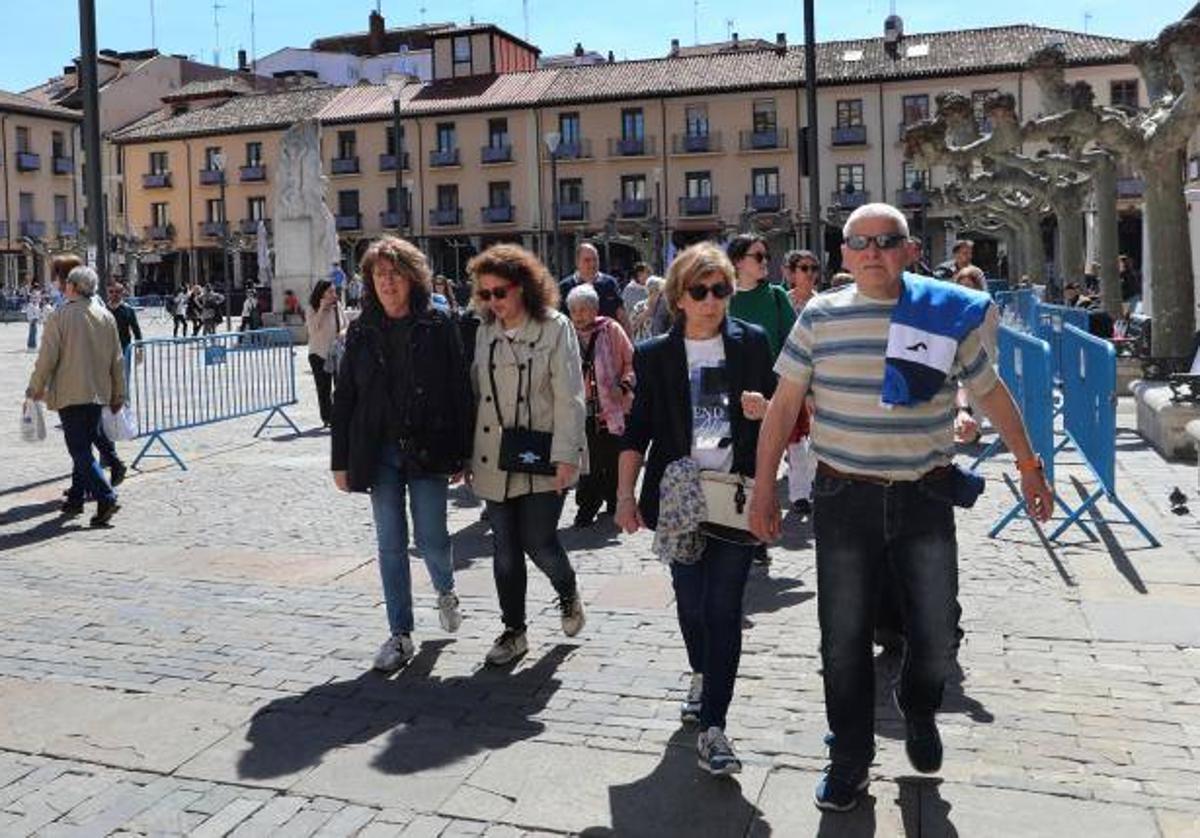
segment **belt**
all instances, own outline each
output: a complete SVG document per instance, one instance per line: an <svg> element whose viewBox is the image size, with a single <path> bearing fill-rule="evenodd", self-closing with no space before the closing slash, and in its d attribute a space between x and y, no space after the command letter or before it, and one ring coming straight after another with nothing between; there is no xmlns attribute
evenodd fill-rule
<svg viewBox="0 0 1200 838"><path fill-rule="evenodd" d="M911 480L900 480L874 475L851 473L841 471L823 461L819 461L817 465L817 474L829 477L882 486L890 486L895 484L914 483L944 477L951 473L954 467L950 465L938 466Z"/></svg>

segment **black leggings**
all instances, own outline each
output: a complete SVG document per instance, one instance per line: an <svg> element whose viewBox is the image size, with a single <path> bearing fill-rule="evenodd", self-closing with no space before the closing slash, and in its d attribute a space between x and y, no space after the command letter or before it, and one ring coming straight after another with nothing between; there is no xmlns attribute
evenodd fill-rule
<svg viewBox="0 0 1200 838"><path fill-rule="evenodd" d="M334 376L325 370L325 358L311 353L308 357L316 386L320 416L323 424L330 425L332 418L332 392L334 380Z"/></svg>

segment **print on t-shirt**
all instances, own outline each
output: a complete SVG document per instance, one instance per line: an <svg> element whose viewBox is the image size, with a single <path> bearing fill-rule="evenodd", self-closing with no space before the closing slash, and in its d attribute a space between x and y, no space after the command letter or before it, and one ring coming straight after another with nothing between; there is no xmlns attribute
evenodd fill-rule
<svg viewBox="0 0 1200 838"><path fill-rule="evenodd" d="M722 339L718 338L700 341L686 340L690 390L693 416L692 456L702 469L728 471L732 464L731 432L727 378Z"/></svg>

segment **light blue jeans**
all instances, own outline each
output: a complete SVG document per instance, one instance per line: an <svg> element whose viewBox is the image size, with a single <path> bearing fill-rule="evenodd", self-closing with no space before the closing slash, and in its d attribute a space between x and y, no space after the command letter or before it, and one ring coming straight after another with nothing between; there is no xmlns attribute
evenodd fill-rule
<svg viewBox="0 0 1200 838"><path fill-rule="evenodd" d="M405 506L406 494L410 501L415 542L422 555L434 588L439 593L451 592L454 586L452 548L447 526L448 479L443 476L411 476L407 474L399 448L395 445L387 445L383 449L371 495L378 549L379 566L384 592L389 627L393 635L411 633L413 626L411 574L408 556L408 524Z"/></svg>

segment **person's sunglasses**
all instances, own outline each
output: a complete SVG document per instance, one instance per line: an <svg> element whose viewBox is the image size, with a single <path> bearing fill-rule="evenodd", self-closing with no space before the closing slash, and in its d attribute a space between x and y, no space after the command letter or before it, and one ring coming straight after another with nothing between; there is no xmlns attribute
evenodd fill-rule
<svg viewBox="0 0 1200 838"><path fill-rule="evenodd" d="M908 237L897 233L886 233L872 236L857 234L852 234L845 239L845 243L848 248L855 251L864 251L872 242L881 250L888 250L897 248L908 241Z"/></svg>
<svg viewBox="0 0 1200 838"><path fill-rule="evenodd" d="M795 270L806 273L811 273L817 271L817 266L814 264L808 263L810 264L801 264L796 266Z"/></svg>
<svg viewBox="0 0 1200 838"><path fill-rule="evenodd" d="M746 258L751 258L756 260L760 263L766 262L769 257L767 253L761 252L750 252L746 254Z"/></svg>
<svg viewBox="0 0 1200 838"><path fill-rule="evenodd" d="M493 289L481 288L476 292L478 298L485 303L490 302L493 298L497 300L504 300L507 296L509 292L509 288L505 286L501 286Z"/></svg>
<svg viewBox="0 0 1200 838"><path fill-rule="evenodd" d="M687 288L687 292L691 299L697 302L705 300L710 293L718 300L724 299L730 296L733 292L733 288L731 284L727 282L721 282L710 285L700 284L691 285Z"/></svg>

